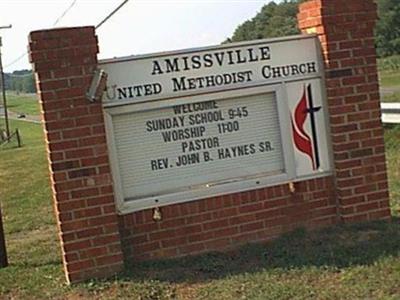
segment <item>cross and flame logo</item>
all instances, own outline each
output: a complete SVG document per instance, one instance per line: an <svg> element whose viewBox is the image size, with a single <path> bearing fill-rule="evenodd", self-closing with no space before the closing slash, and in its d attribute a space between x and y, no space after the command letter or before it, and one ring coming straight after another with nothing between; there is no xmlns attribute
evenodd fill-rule
<svg viewBox="0 0 400 300"><path fill-rule="evenodd" d="M318 148L317 133L316 118L315 114L320 111L321 107L315 107L313 103L313 98L311 84L307 85L309 86L304 86L303 90L303 94L294 111L294 119L292 115L291 119L294 143L297 149L301 152L305 154L310 158L312 165L313 170L317 170L320 166L319 150ZM304 127L306 121L308 117L310 117L311 129L311 136L307 133Z"/></svg>

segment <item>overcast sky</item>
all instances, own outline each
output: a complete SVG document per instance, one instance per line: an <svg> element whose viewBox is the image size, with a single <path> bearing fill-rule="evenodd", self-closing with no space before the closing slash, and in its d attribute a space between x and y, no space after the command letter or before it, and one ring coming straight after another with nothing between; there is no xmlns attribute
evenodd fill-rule
<svg viewBox="0 0 400 300"><path fill-rule="evenodd" d="M103 25L98 30L100 49L99 58L107 58L195 47L219 44L232 34L237 25L254 16L260 11L261 7L271 1L267 0L130 0L125 6ZM0 30L3 41L2 53L5 72L22 69L31 68L26 55L16 63L10 64L26 52L29 32L38 29L52 28L54 24L70 6L75 0L0 0L0 26L12 24L12 29ZM96 25L123 1L121 0L76 0L75 4L59 22L56 27L91 25Z"/></svg>

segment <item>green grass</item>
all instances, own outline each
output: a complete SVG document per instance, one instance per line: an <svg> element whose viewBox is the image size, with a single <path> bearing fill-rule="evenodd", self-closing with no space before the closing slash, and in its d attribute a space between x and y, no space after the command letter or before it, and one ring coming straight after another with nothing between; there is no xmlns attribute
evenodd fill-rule
<svg viewBox="0 0 400 300"><path fill-rule="evenodd" d="M400 55L396 55L388 57L378 59L378 68L380 72L399 72L400 70Z"/></svg>
<svg viewBox="0 0 400 300"><path fill-rule="evenodd" d="M385 131L385 137L386 153L388 172L389 183L391 200L392 212L395 216L400 216L400 124L395 126L388 126Z"/></svg>
<svg viewBox="0 0 400 300"><path fill-rule="evenodd" d="M392 70L381 70L379 74L380 80L380 84L382 88L391 89L392 89L392 93L384 94L382 98L382 102L400 102L400 68L396 68ZM400 60L400 55L399 57L399 62Z"/></svg>
<svg viewBox="0 0 400 300"><path fill-rule="evenodd" d="M52 203L42 129L39 125L18 121L11 121L11 129L20 128L23 144L23 148L16 148L15 142L0 149L0 195L5 232L10 263L8 268L0 270L0 297L12 297L28 299L30 294L39 299L41 294L45 295L48 284L52 282L53 289L64 284L59 248Z"/></svg>
<svg viewBox="0 0 400 300"><path fill-rule="evenodd" d="M380 82L381 88L392 89L392 92L386 94L381 98L382 102L400 102L400 56L394 56L390 57L384 58L378 60L378 65Z"/></svg>
<svg viewBox="0 0 400 300"><path fill-rule="evenodd" d="M54 225L53 212L51 206L51 196L48 174L47 162L44 145L44 137L40 125L35 125L24 122L11 121L11 129L19 128L21 133L22 143L25 145L21 148L15 148L15 143L0 150L0 187L0 199L4 199L3 208L7 213L5 216L7 228L9 232L15 232L40 229L43 226Z"/></svg>
<svg viewBox="0 0 400 300"><path fill-rule="evenodd" d="M39 105L36 94L20 94L18 95L14 92L9 92L11 91L7 92L7 106L10 111L17 113L23 113L29 115L38 115L40 111Z"/></svg>
<svg viewBox="0 0 400 300"><path fill-rule="evenodd" d="M400 275L399 240L400 242L399 221L389 224L377 222L368 224L348 226L339 226L315 232L310 232L300 229L287 234L267 244L249 245L233 252L223 254L214 253L194 258L188 258L171 261L142 264L133 268L130 274L125 280L138 280L149 277L158 284L164 284L163 289L165 293L174 291L176 295L186 295L190 286L195 290L189 289L194 299L367 299L377 299L379 295L389 297L399 295L400 289L398 282Z"/></svg>
<svg viewBox="0 0 400 300"><path fill-rule="evenodd" d="M393 72L386 72L386 71L380 73L380 83L382 87L399 87L400 89L400 73L399 71Z"/></svg>
<svg viewBox="0 0 400 300"><path fill-rule="evenodd" d="M396 102L400 102L400 92L396 92L388 95L384 95L382 99L381 98L382 102L388 102L392 103Z"/></svg>

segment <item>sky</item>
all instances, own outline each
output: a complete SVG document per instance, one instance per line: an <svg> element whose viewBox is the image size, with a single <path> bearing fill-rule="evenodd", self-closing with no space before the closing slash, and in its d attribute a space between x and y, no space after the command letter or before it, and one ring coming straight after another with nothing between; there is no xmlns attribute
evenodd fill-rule
<svg viewBox="0 0 400 300"><path fill-rule="evenodd" d="M255 16L269 0L130 0L126 5L96 31L99 39L100 59L182 49L204 46L217 45L232 35L237 25ZM31 31L56 27L61 27L97 25L123 1L119 0L0 0L0 26L12 25L11 29L0 29L0 35L3 41L3 45L1 49L4 69L5 72L31 68L27 55L23 56L27 52L28 36ZM63 13L69 8L68 12L62 17ZM21 55L23 58L15 62Z"/></svg>

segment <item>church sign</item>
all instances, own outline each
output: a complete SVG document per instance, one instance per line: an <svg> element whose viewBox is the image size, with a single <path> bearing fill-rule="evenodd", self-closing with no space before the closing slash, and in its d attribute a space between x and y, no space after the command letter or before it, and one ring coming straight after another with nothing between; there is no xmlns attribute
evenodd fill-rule
<svg viewBox="0 0 400 300"><path fill-rule="evenodd" d="M153 207L253 189L328 175L331 170L324 95L322 84L323 65L321 60L318 39L314 36L295 36L286 38L263 40L172 52L100 61L100 68L108 74L106 91L103 96L103 105L105 109L108 142L118 207L121 214Z"/></svg>

